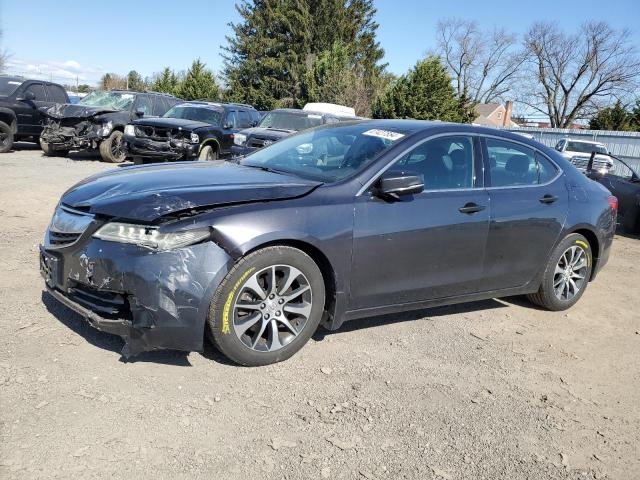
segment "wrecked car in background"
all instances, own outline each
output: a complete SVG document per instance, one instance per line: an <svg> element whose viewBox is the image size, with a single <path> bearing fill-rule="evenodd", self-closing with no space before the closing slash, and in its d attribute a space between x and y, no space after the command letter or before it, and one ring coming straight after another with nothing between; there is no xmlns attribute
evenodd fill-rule
<svg viewBox="0 0 640 480"><path fill-rule="evenodd" d="M42 130L42 115L39 109L68 103L69 99L67 93L61 85L46 81L25 79L19 76L10 76L0 75L0 153L8 152L12 148L14 141L26 141L37 142Z"/></svg>
<svg viewBox="0 0 640 480"><path fill-rule="evenodd" d="M293 134L299 131L325 124L357 119L354 109L338 105L322 103L306 104L303 109L277 109L267 113L254 128L240 131L234 138L234 144L231 150L233 156L243 156Z"/></svg>
<svg viewBox="0 0 640 480"><path fill-rule="evenodd" d="M206 331L220 351L243 365L263 365L287 359L304 346L321 322L331 330L348 320L440 305L522 294L549 310L564 310L576 303L608 258L615 229L616 200L605 187L585 177L554 150L510 132L459 124L403 120L370 120L323 125L285 138L236 162L181 162L120 168L91 176L63 193L39 251L41 270L49 294L81 315L97 328L125 338L124 356L155 349L202 350Z"/></svg>
<svg viewBox="0 0 640 480"><path fill-rule="evenodd" d="M64 156L71 150L99 150L102 160L118 164L127 158L123 143L124 126L137 117L162 115L181 100L171 95L162 93L112 90L114 91L95 91L83 98L76 104L66 104L40 109L47 120L40 138L40 143L44 154L53 156L57 155Z"/></svg>
<svg viewBox="0 0 640 480"><path fill-rule="evenodd" d="M249 105L234 103L219 103L199 101L192 101L176 104L160 118L144 118L134 121L125 127L124 134L125 148L137 164L153 161L188 160L196 159L207 160L214 160L228 155L236 133L241 129L256 125L260 117L259 112Z"/></svg>

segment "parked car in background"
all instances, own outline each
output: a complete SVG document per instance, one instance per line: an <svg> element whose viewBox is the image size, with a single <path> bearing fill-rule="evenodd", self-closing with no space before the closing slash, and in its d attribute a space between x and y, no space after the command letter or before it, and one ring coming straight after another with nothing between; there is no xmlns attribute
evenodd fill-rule
<svg viewBox="0 0 640 480"><path fill-rule="evenodd" d="M618 219L628 233L640 234L640 172L629 165L621 159L614 156L610 156L611 168L605 171L600 170L596 168L592 169L587 172L588 176L604 186L618 199Z"/></svg>
<svg viewBox="0 0 640 480"><path fill-rule="evenodd" d="M236 133L241 129L256 125L260 117L259 112L249 105L233 103L218 103L197 101L176 104L160 118L143 118L132 122L125 127L125 147L136 163L144 163L148 161L189 160L193 159L212 160L228 155Z"/></svg>
<svg viewBox="0 0 640 480"><path fill-rule="evenodd" d="M273 143L296 132L324 124L356 119L353 109L331 104L307 104L304 109L277 109L267 113L256 127L241 131L234 137L234 144L231 150L233 156L243 156ZM312 110L313 106L321 110L324 105L327 111Z"/></svg>
<svg viewBox="0 0 640 480"><path fill-rule="evenodd" d="M60 199L40 250L41 270L49 293L100 329L125 338L124 356L155 349L202 350L206 330L219 350L240 365L263 365L288 359L308 341L322 320L328 329L337 329L346 320L447 304L524 294L547 310L566 310L578 301L597 272L607 263L615 229L616 200L605 187L588 179L554 150L510 132L468 125L404 120L369 120L324 125L293 135L235 162L191 162L127 167L97 174L70 188Z"/></svg>
<svg viewBox="0 0 640 480"><path fill-rule="evenodd" d="M47 81L27 79L17 76L8 76L0 75L0 154L9 151L15 141L28 141L37 142L42 131L43 118L39 109L68 103L69 99L65 90L61 85Z"/></svg>
<svg viewBox="0 0 640 480"><path fill-rule="evenodd" d="M572 163L580 170L584 172L591 156L592 152L596 153L594 160L594 168L603 171L608 171L612 165L607 147L603 143L585 140L563 139L556 144L555 148L561 155Z"/></svg>
<svg viewBox="0 0 640 480"><path fill-rule="evenodd" d="M40 137L40 144L45 154L66 156L71 149L92 150L99 150L102 159L107 162L120 163L126 159L123 140L125 126L134 119L146 116L161 116L181 100L173 96L163 93L113 90L111 91L94 91L83 98L76 104L57 105L42 109L47 121Z"/></svg>

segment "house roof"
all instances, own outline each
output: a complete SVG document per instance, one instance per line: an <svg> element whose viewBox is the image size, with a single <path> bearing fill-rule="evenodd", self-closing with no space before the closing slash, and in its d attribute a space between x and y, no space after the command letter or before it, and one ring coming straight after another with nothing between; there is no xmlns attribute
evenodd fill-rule
<svg viewBox="0 0 640 480"><path fill-rule="evenodd" d="M488 117L492 113L498 108L502 105L495 103L482 103L475 106L475 111L478 116L483 117Z"/></svg>

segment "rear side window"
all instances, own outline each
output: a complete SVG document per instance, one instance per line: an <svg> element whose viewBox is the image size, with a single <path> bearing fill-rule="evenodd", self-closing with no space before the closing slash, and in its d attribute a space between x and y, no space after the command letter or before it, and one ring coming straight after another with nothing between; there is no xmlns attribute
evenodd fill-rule
<svg viewBox="0 0 640 480"><path fill-rule="evenodd" d="M462 136L448 136L430 140L420 145L399 159L396 164L392 167L392 171L411 172L422 176L425 190L439 190L469 188L474 187L474 150L472 137Z"/></svg>
<svg viewBox="0 0 640 480"><path fill-rule="evenodd" d="M67 96L65 90L61 86L55 85L47 85L47 89L49 101L60 103L67 103Z"/></svg>
<svg viewBox="0 0 640 480"><path fill-rule="evenodd" d="M515 143L507 141L488 138L486 140L488 156L490 164L491 187L506 187L541 184L546 183L555 177L557 171L554 165L531 148Z"/></svg>
<svg viewBox="0 0 640 480"><path fill-rule="evenodd" d="M25 89L25 93L28 91L32 92L35 96L35 101L47 101L45 94L44 86L41 84L31 84Z"/></svg>
<svg viewBox="0 0 640 480"><path fill-rule="evenodd" d="M252 126L252 119L250 114L246 111L243 110L239 112L239 128L248 128Z"/></svg>

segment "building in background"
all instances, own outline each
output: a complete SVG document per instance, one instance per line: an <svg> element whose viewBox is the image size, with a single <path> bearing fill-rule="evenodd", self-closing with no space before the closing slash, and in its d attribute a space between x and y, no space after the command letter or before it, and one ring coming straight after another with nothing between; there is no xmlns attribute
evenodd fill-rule
<svg viewBox="0 0 640 480"><path fill-rule="evenodd" d="M495 103L477 104L475 110L477 116L472 124L495 127L504 127L511 128L518 127L518 124L511 119L513 105L513 101L507 101L505 105Z"/></svg>

